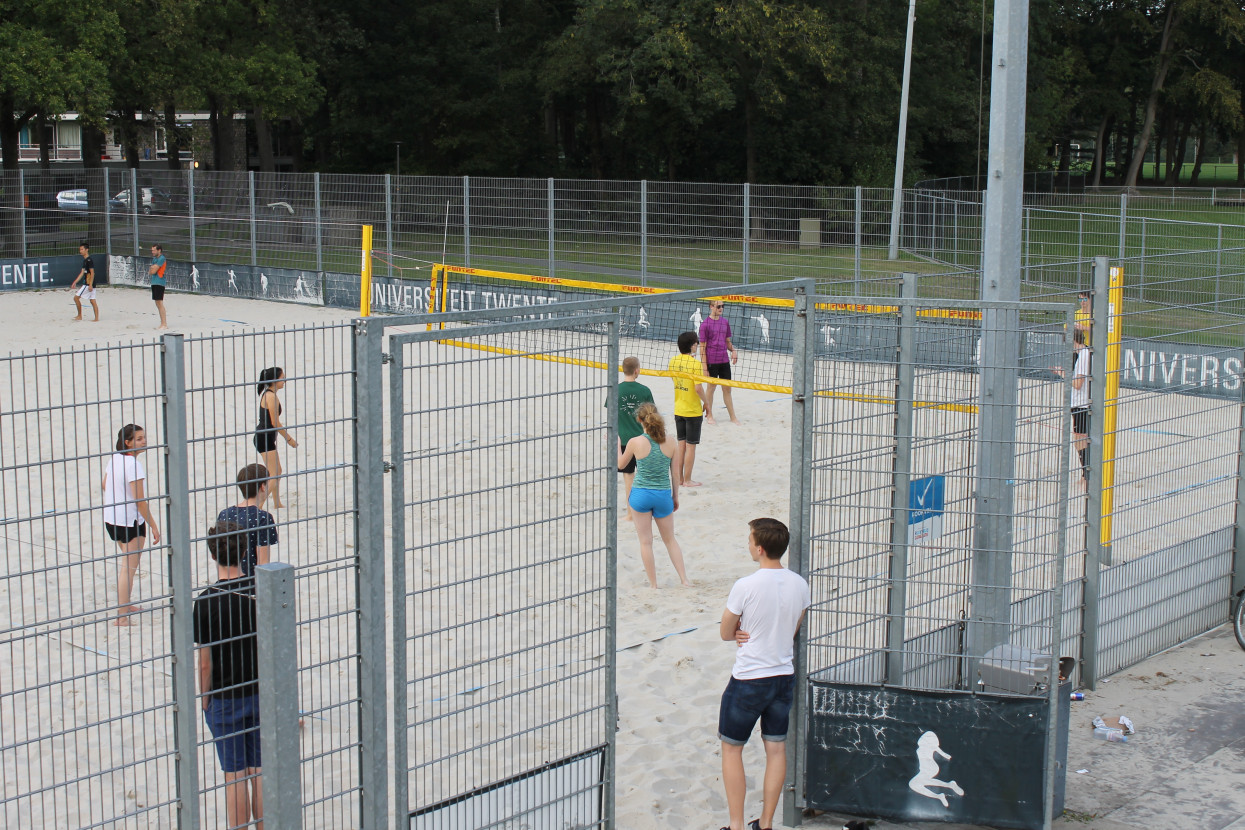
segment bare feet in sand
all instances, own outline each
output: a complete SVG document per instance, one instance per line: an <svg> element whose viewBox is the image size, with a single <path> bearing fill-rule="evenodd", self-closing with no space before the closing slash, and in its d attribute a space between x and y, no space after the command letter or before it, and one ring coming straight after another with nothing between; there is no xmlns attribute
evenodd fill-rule
<svg viewBox="0 0 1245 830"><path fill-rule="evenodd" d="M114 626L123 627L131 625L129 619L130 615L135 614L139 612L139 607L134 605L129 605L123 607L114 622Z"/></svg>
<svg viewBox="0 0 1245 830"><path fill-rule="evenodd" d="M687 487L697 487L702 486L702 483L697 481L687 480L682 483L682 486Z"/></svg>

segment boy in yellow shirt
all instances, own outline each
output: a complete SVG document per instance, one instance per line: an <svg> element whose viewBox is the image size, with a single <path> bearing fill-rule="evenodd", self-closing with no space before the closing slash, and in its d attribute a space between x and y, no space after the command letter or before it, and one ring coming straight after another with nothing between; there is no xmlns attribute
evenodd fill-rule
<svg viewBox="0 0 1245 830"><path fill-rule="evenodd" d="M682 486L695 487L702 484L691 479L697 445L700 441L705 399L703 385L694 381L691 377L700 377L702 369L701 361L691 354L699 342L698 333L689 331L678 335L679 354L670 360L668 368L671 373L682 373L674 376L675 402L674 411L678 449L674 461L674 469L680 473Z"/></svg>

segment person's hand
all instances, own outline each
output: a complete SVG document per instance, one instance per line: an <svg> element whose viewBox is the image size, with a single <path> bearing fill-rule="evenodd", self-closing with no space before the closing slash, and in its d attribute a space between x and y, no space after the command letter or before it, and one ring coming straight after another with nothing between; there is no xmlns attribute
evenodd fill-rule
<svg viewBox="0 0 1245 830"><path fill-rule="evenodd" d="M205 712L208 710L210 702L210 698L208 695L204 695L202 699L202 707Z"/></svg>
<svg viewBox="0 0 1245 830"><path fill-rule="evenodd" d="M673 509L677 512L679 508L679 500L678 495L676 490L672 494Z"/></svg>
<svg viewBox="0 0 1245 830"><path fill-rule="evenodd" d="M291 437L287 437L287 443L292 447L296 448L298 445L297 441Z"/></svg>
<svg viewBox="0 0 1245 830"><path fill-rule="evenodd" d="M735 640L737 647L741 647L750 640L750 635L741 629L737 629L735 633Z"/></svg>
<svg viewBox="0 0 1245 830"><path fill-rule="evenodd" d="M737 364L738 358L738 354L736 350L731 350L731 364Z"/></svg>
<svg viewBox="0 0 1245 830"><path fill-rule="evenodd" d="M152 545L158 545L161 539L161 535L159 529L154 524L150 525L152 541Z"/></svg>

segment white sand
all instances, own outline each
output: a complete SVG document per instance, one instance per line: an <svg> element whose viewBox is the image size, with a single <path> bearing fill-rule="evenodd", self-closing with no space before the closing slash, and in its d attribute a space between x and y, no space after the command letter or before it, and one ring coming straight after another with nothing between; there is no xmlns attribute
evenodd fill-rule
<svg viewBox="0 0 1245 830"><path fill-rule="evenodd" d="M786 520L789 493L790 399L771 392L735 390L736 409L743 426L729 425L718 393L718 426L706 425L694 475L704 486L682 490L676 528L693 588L680 588L659 539L655 543L659 590L648 589L638 557L638 543L630 524L619 519L618 660L621 730L618 734L617 786L618 827L640 830L659 827L720 827L726 820L715 727L720 690L726 685L734 647L719 640L717 625L731 584L754 569L745 549L748 519L764 514ZM157 315L145 291L101 289L102 323L72 322L73 304L68 292L5 293L1 317L11 352L45 349L86 350L104 344L155 339ZM354 316L348 311L204 296L170 295L166 302L172 329L190 335L217 331L243 332L260 326L288 326L344 321ZM172 783L155 773L137 784L109 777L103 783L75 790L76 797L109 804L141 803L143 800L172 798ZM45 643L0 655L0 685L34 681L25 661L37 661ZM131 688L93 688L92 718L116 717L131 701L148 700ZM105 605L111 567L94 566L94 585L88 582L64 611ZM88 736L86 747L67 748L85 754L83 768L67 761L64 767L84 774L90 766L120 762L110 759L107 730ZM758 739L744 753L753 794L748 798L747 818L755 817L761 804L756 790L764 760ZM0 716L0 737L6 745L20 733L22 718L41 722L57 713L6 711ZM151 596L164 580L163 563L145 559L139 578L138 600ZM7 585L0 596L0 621L20 626L27 605ZM38 785L38 775L11 768L6 757L4 798ZM103 667L106 661L80 647L73 648L73 663L58 655L58 665L85 672ZM102 623L83 631L83 644L101 643L114 652L123 637ZM151 619L140 641L145 653L164 648L164 623ZM310 723L309 732L334 732L325 746L335 746L354 727L346 717L344 723ZM649 379L661 412L670 415L673 395L669 379ZM292 515L313 516L327 507L294 491ZM148 668L124 675L125 683L165 682ZM215 772L214 756L206 745L199 756L209 782ZM317 403L310 394L298 398L299 414L306 421ZM146 736L149 751L171 746L168 734ZM1178 398L1183 415L1195 416L1200 407L1197 399ZM47 815L77 811L45 799L39 802ZM318 640L307 647L302 660L323 656ZM95 485L83 477L81 504L92 503L88 490ZM151 477L160 481L154 454L145 457ZM102 542L92 535L93 556L107 555ZM559 366L544 367L551 382L557 382ZM216 810L213 798L205 799L205 816ZM289 455L294 470L307 456ZM158 818L136 826L162 826ZM305 436L307 441L330 440L327 436ZM58 699L54 708L75 705Z"/></svg>

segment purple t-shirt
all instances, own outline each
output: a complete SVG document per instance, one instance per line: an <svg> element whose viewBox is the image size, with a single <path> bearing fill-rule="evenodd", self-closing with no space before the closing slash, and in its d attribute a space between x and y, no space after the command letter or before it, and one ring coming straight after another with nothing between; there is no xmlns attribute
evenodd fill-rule
<svg viewBox="0 0 1245 830"><path fill-rule="evenodd" d="M705 318L700 326L699 338L701 342L706 345L706 363L724 363L729 362L729 355L726 342L732 336L729 322L724 316L717 319L710 317Z"/></svg>

